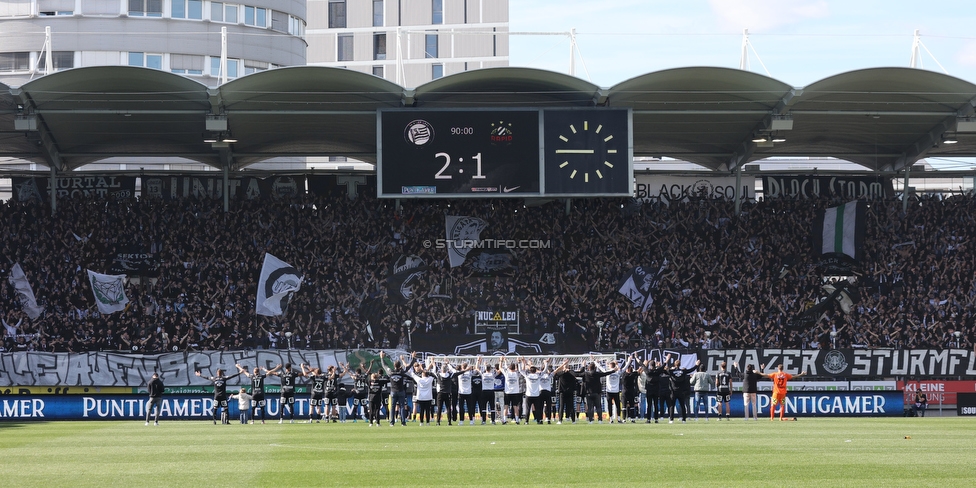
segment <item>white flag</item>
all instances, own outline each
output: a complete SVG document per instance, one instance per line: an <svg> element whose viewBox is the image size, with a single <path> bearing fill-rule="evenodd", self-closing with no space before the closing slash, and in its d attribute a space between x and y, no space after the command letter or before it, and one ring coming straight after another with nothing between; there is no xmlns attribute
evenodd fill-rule
<svg viewBox="0 0 976 488"><path fill-rule="evenodd" d="M124 287L126 275L106 275L87 270L87 272L99 312L103 314L108 314L124 310L129 301L125 293Z"/></svg>
<svg viewBox="0 0 976 488"><path fill-rule="evenodd" d="M15 263L11 270L8 280L14 288L24 311L31 319L35 319L39 317L43 311L43 307L38 305L31 286L22 268L19 263Z"/></svg>
<svg viewBox="0 0 976 488"><path fill-rule="evenodd" d="M303 279L295 268L274 256L266 253L264 259L257 290L256 303L256 314L270 316L279 316L283 314L283 308L287 308L287 303L291 294L299 290Z"/></svg>
<svg viewBox="0 0 976 488"><path fill-rule="evenodd" d="M452 267L460 266L464 261L471 248L480 241L480 233L487 227L487 223L483 220L478 218L465 216L446 216L445 226L446 230L446 239L448 243L448 253L450 265Z"/></svg>

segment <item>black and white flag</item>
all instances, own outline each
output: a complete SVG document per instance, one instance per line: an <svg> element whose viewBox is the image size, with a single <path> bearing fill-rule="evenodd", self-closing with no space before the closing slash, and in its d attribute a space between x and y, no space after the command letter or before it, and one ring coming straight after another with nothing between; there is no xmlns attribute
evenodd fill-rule
<svg viewBox="0 0 976 488"><path fill-rule="evenodd" d="M303 278L293 266L266 252L264 259L257 289L256 300L256 313L265 316L280 316L287 307L288 301L292 294L300 289Z"/></svg>
<svg viewBox="0 0 976 488"><path fill-rule="evenodd" d="M124 310L129 301L125 293L124 287L126 275L107 275L87 270L87 272L99 312L103 314L109 314Z"/></svg>
<svg viewBox="0 0 976 488"><path fill-rule="evenodd" d="M487 222L479 218L464 216L446 216L445 226L446 230L446 238L448 246L448 255L451 268L461 265L472 248L476 247L481 238L480 237L481 231L487 227Z"/></svg>
<svg viewBox="0 0 976 488"><path fill-rule="evenodd" d="M816 220L813 235L813 244L814 252L822 255L845 256L856 261L860 261L862 257L866 220L865 216L866 208L866 203L862 201L852 201L839 206L826 209L822 215Z"/></svg>
<svg viewBox="0 0 976 488"><path fill-rule="evenodd" d="M391 268L391 273L387 281L387 285L388 301L393 304L403 304L408 302L416 296L417 288L421 278L427 270L426 262L418 256L414 255L401 255L393 264Z"/></svg>
<svg viewBox="0 0 976 488"><path fill-rule="evenodd" d="M39 306L31 286L22 268L19 263L15 263L10 272L8 280L12 285L24 311L31 319L37 319L43 312L43 307Z"/></svg>
<svg viewBox="0 0 976 488"><path fill-rule="evenodd" d="M665 269L666 264L653 272L648 268L638 266L629 271L622 279L618 291L625 296L633 303L635 308L641 308L642 312L647 310L651 306L653 302L652 292L657 286L661 272Z"/></svg>

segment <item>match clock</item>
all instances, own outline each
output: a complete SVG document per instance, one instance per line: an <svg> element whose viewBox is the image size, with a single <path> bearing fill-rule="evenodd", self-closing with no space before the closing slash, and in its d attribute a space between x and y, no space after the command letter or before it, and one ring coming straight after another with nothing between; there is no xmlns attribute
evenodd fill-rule
<svg viewBox="0 0 976 488"><path fill-rule="evenodd" d="M631 196L633 191L633 181L630 111L623 109L548 110L544 111L544 178L546 195L582 195Z"/></svg>

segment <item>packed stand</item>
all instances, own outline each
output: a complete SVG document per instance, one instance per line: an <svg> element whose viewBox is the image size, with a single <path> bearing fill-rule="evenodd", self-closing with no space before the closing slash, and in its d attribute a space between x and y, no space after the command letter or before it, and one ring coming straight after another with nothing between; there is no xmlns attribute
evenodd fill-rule
<svg viewBox="0 0 976 488"><path fill-rule="evenodd" d="M403 201L398 212L390 199L309 196L295 201L236 201L226 214L218 202L207 200L150 201L61 200L55 216L44 203L4 202L0 209L4 279L14 263L21 264L45 313L31 321L18 304L12 285L5 278L0 289L0 311L7 333L2 349L52 351L118 350L152 352L194 349L407 347L416 334L471 333L475 310L502 309L520 310L523 333L551 332L574 336L597 350L631 350L638 347L682 346L714 348L793 347L973 348L976 248L972 244L976 202L971 196L914 200L903 215L901 201L873 201L868 210L866 251L858 283L861 299L849 314L835 307L813 326L798 328L792 320L822 297L822 275L810 250L812 224L820 211L840 201L780 200L744 204L737 219L732 201L697 200L669 205L621 199L573 200L568 215L563 201L526 207L521 200ZM489 223L481 238L542 240L548 248L514 250L518 268L514 276L483 277L466 266L450 268L446 251L424 243L445 237L445 215L477 216ZM131 303L125 311L106 316L98 314L85 270L104 272L110 255L132 244L159 253L160 277L134 280L125 288ZM255 315L256 284L265 251L297 267L306 279L281 318ZM402 255L419 255L429 268L405 305L388 304L386 285L392 263ZM651 306L643 312L618 292L621 278L636 265L661 271Z"/></svg>

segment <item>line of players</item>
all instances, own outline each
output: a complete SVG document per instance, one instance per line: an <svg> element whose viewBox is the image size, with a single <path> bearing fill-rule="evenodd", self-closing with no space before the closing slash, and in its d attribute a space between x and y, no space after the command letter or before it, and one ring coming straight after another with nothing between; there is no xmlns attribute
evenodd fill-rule
<svg viewBox="0 0 976 488"><path fill-rule="evenodd" d="M416 353L411 354L409 363L398 358L391 369L385 365L385 355L380 353L381 371L373 371L373 362L365 370L331 366L325 371L302 364L300 372L288 364L269 369L255 367L251 373L237 364L238 374L227 376L219 368L216 376L206 378L214 385L214 422L228 423L228 399L239 399L242 424L249 418L253 424L259 411L264 424L266 417L265 380L269 376L278 376L281 383L281 405L278 422L283 423L287 409L292 423L295 419L295 387L299 377L305 377L309 386L309 423L328 419L345 423L349 409L348 400L351 396L354 419L366 414L370 425L380 425L382 412L392 425L412 420L426 426L432 422L463 425L465 412L471 425L478 414L481 424L529 423L530 414L537 424L568 421L576 423L578 412L585 411L588 423L602 422L605 400L611 423L642 420L649 423L666 417L672 424L678 411L684 423L693 407L696 420L703 378L712 378L700 368L700 360L687 369L669 356L662 362L652 360L640 362L634 354L620 362L600 363L592 360L579 370L570 369L568 358L556 367L548 358L538 367L523 359L480 358L473 364L464 363L456 367L431 357L424 363L416 362ZM718 393L720 420L723 409L728 420L731 412L732 375L723 362L714 380ZM745 381L744 397L747 420L750 406L756 417L755 384L760 377L774 375L755 372L750 365L743 377ZM250 379L252 395L242 388L238 395L227 395L227 381L242 375ZM347 375L353 380L353 390L347 394L340 380ZM694 407L690 406L693 384L695 391Z"/></svg>
<svg viewBox="0 0 976 488"><path fill-rule="evenodd" d="M592 360L579 370L571 369L567 359L557 366L547 359L538 367L525 360L501 358L478 358L474 364L454 365L431 358L422 363L416 361L416 354L396 360L392 368L385 365L385 355L381 353L381 369L373 371L374 362L365 370L331 366L325 371L302 364L300 372L288 364L270 369L256 367L250 372L237 364L238 374L227 376L219 369L216 376L207 378L214 386L214 422L228 423L228 399L240 400L242 421L266 420L265 380L269 376L278 376L281 386L279 422L283 424L287 409L290 423L295 421L295 387L299 377L305 377L309 386L309 423L328 419L344 422L349 412L348 399L352 400L353 419L360 418L365 412L371 426L379 424L384 412L391 425L413 420L425 425L442 422L463 424L465 412L471 425L477 413L481 423L529 423L530 416L538 423L577 422L578 412L585 411L587 422L602 422L605 401L611 423L642 419L649 423L666 417L672 424L678 411L683 422L687 420L692 392L692 383L701 373L691 374L701 363L685 368L668 356L664 361L640 361L633 355L620 362L600 363ZM729 419L732 380L724 362L715 380L719 399ZM227 395L227 381L242 375L247 376L251 384L251 395L243 387L238 395ZM340 380L347 375L353 380L353 390L347 393Z"/></svg>

